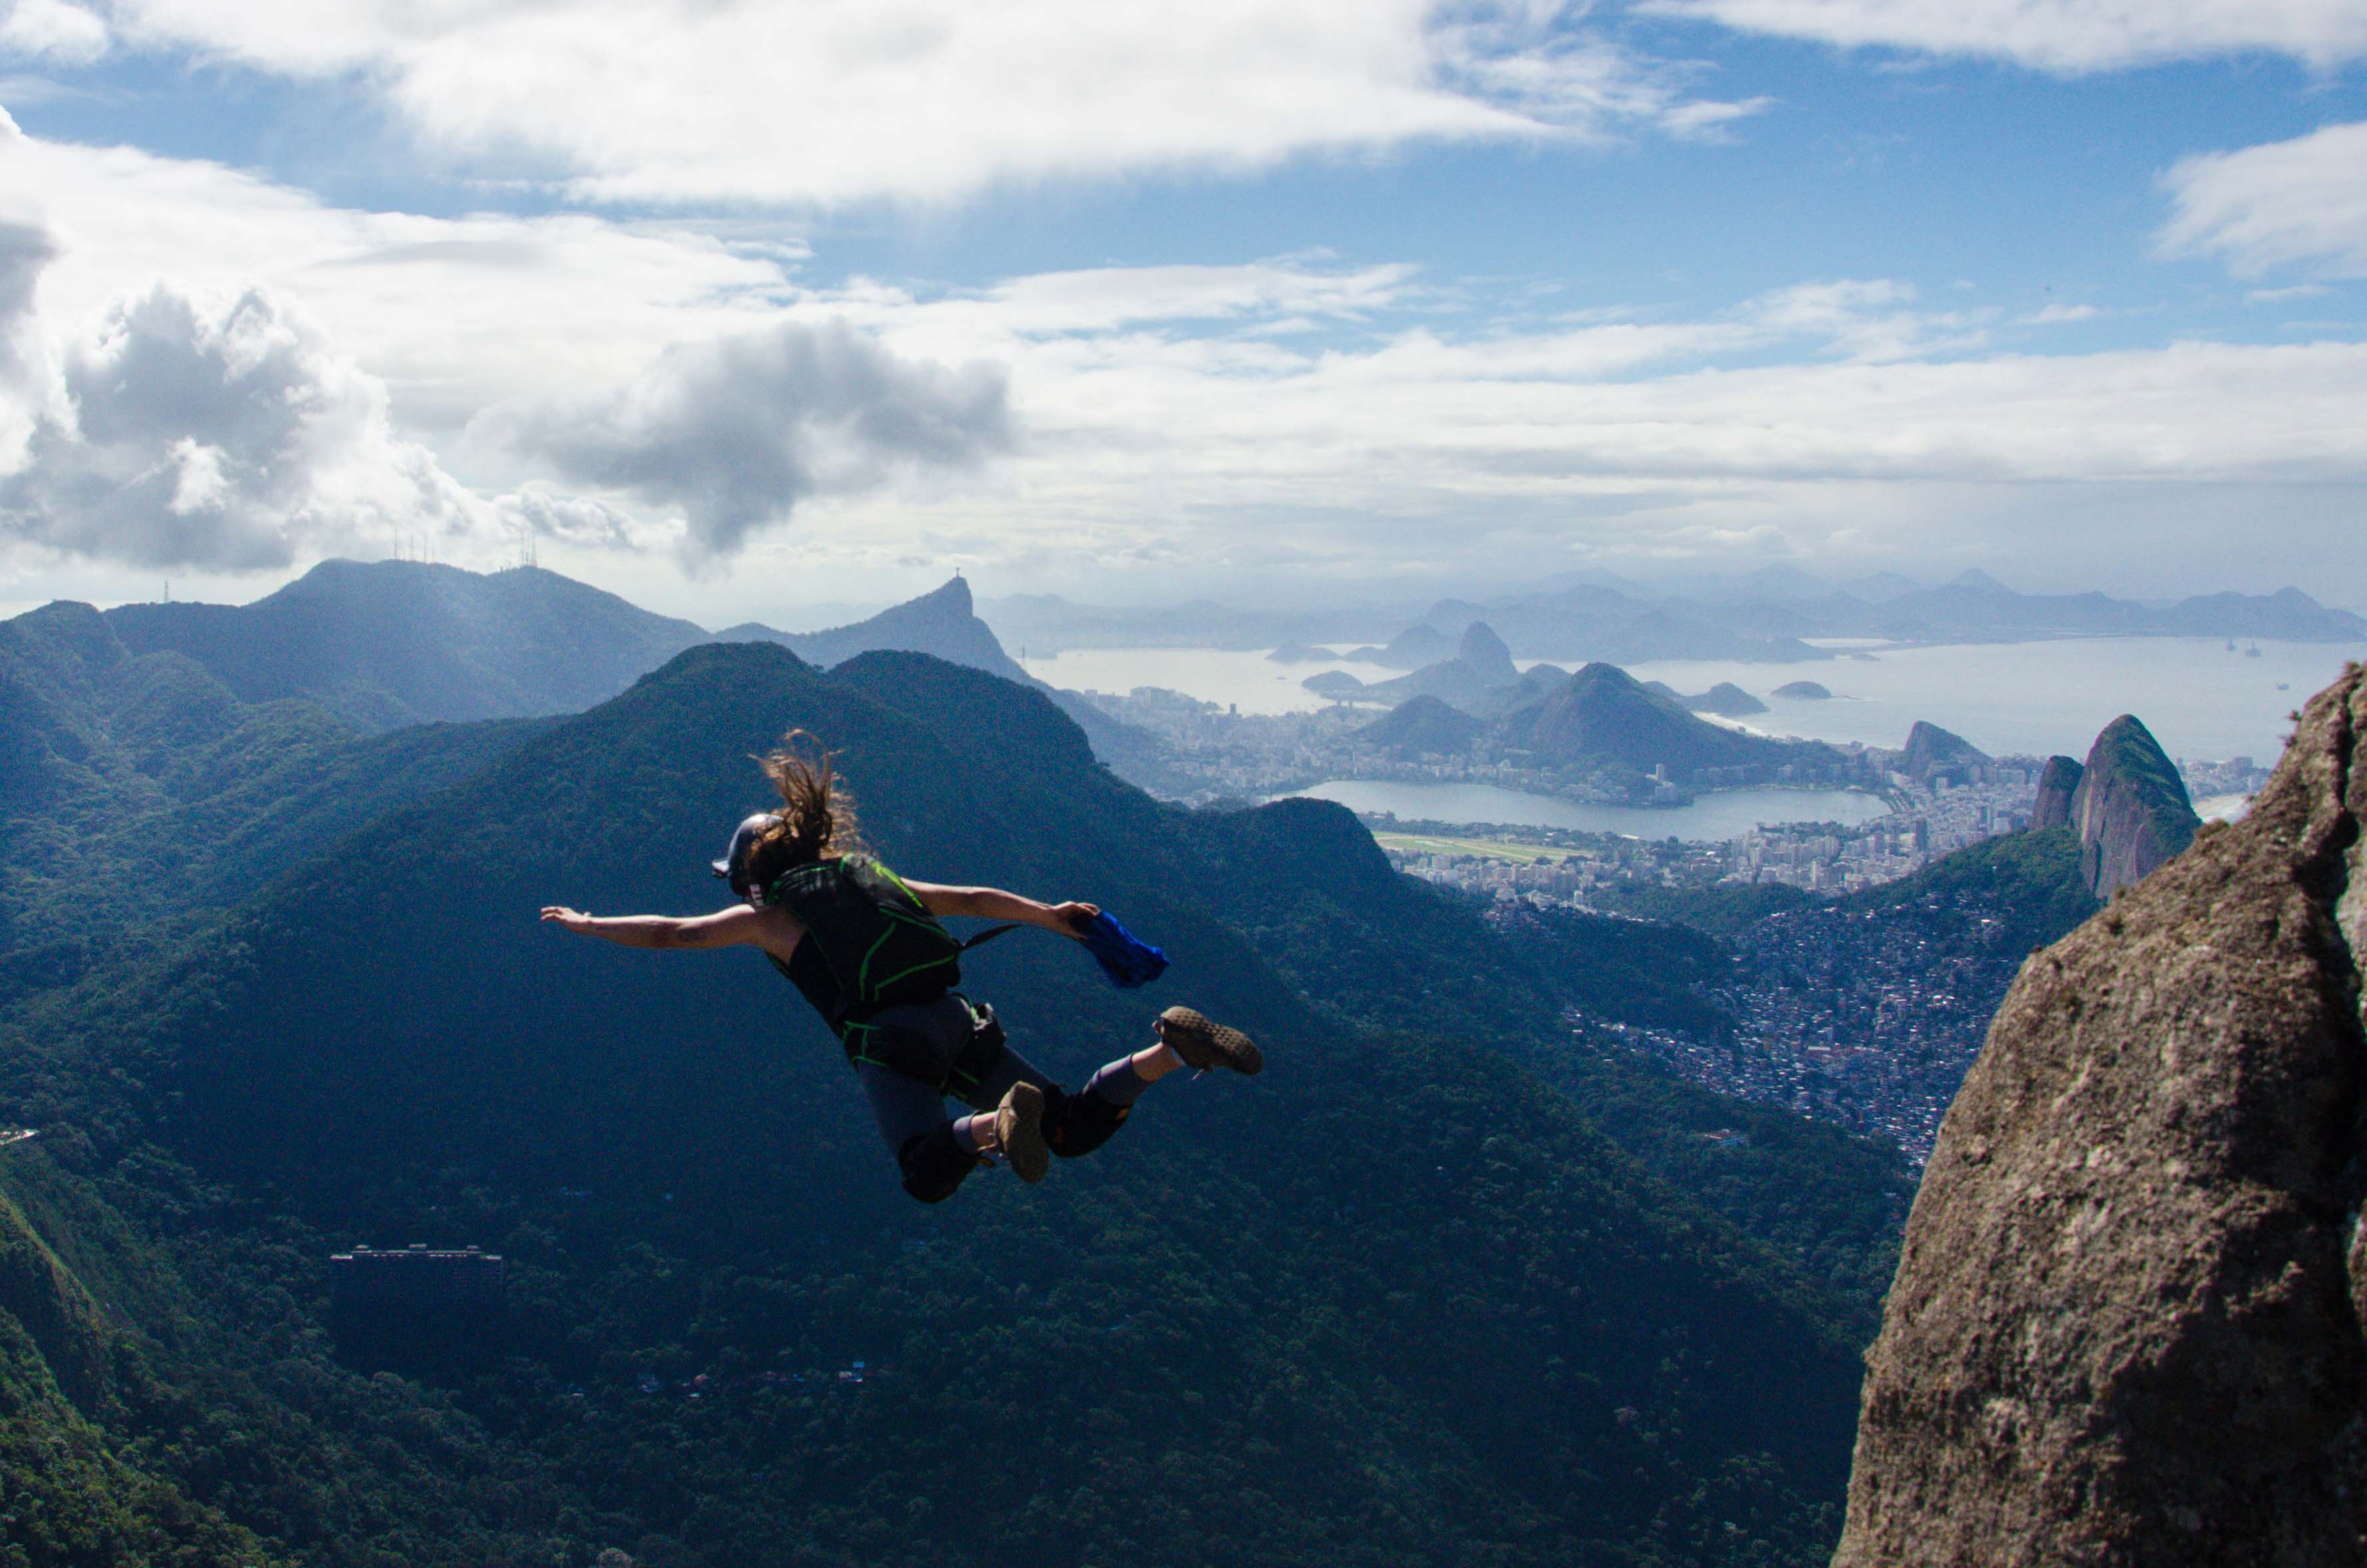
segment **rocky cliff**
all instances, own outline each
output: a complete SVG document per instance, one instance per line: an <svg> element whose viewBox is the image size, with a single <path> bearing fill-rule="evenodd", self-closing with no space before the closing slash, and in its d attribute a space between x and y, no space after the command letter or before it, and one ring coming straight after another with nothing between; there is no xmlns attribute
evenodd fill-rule
<svg viewBox="0 0 2367 1568"><path fill-rule="evenodd" d="M1991 758L1960 735L1927 722L1918 721L1912 725L1902 757L1900 770L1917 778L1929 778L1933 772L1988 762Z"/></svg>
<svg viewBox="0 0 2367 1568"><path fill-rule="evenodd" d="M2098 734L2069 804L2069 819L2082 840L2082 869L2095 896L2108 900L2121 888L2138 881L2186 848L2200 824L2178 770L2142 722L2124 713Z"/></svg>
<svg viewBox="0 0 2367 1568"><path fill-rule="evenodd" d="M2071 805L2084 770L2079 761L2058 754L2048 758L2039 778L2030 827L2033 832L2067 824L2072 821Z"/></svg>
<svg viewBox="0 0 2367 1568"><path fill-rule="evenodd" d="M2356 735L2367 722L2367 673L2356 668L2310 704L2273 779L2242 823L2207 832L2191 849L2024 966L1945 1122L1908 1222L1880 1338L1870 1356L1840 1568L2073 1563L2267 1568L2367 1562L2367 1237L2357 1226L2367 1174L2358 945L2367 938L2367 853L2359 843L2367 773L2352 769Z"/></svg>

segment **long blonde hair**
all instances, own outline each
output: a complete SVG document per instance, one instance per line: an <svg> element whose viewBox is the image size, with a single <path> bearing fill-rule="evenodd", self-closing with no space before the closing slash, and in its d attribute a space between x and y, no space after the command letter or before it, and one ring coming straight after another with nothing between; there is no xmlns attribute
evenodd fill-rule
<svg viewBox="0 0 2367 1568"><path fill-rule="evenodd" d="M771 826L764 831L748 858L753 881L762 887L791 867L864 852L854 799L835 769L835 755L810 733L801 729L790 731L776 748L760 761L783 803Z"/></svg>

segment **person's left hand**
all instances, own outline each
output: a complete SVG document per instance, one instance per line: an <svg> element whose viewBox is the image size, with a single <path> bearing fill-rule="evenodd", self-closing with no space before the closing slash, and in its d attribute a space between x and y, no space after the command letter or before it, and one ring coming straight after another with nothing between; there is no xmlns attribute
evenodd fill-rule
<svg viewBox="0 0 2367 1568"><path fill-rule="evenodd" d="M590 928L592 917L569 906L544 906L540 913L541 921L557 924L563 929L575 934L585 934Z"/></svg>

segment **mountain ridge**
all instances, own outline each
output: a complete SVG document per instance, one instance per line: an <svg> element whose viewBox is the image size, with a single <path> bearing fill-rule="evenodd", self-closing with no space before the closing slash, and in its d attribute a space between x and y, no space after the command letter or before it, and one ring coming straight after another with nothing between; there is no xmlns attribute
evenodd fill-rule
<svg viewBox="0 0 2367 1568"><path fill-rule="evenodd" d="M1617 1550L1648 1561L1814 1562L1829 1543L1855 1367L1828 1297L1772 1252L1648 1174L1509 1055L1519 1030L1559 1043L1553 993L1523 996L1479 920L1397 876L1350 812L1319 801L1199 814L1160 804L1112 778L1045 694L918 653L870 652L821 673L777 646L703 643L596 709L548 723L483 770L366 824L194 937L5 1013L0 1088L84 1136L56 1145L155 1225L200 1205L190 1254L233 1300L270 1301L263 1381L226 1366L211 1408L263 1458L211 1483L229 1519L262 1522L262 1561L317 1553L359 1518L406 1564L588 1557L602 1543L688 1565L863 1553L884 1517L920 1551L1074 1557L1109 1527L1005 1501L1123 1491L1149 1462L1197 1494L1241 1499L1127 1538L1133 1561L1296 1563L1326 1558L1345 1530L1409 1562L1451 1560L1469 1542L1516 1566ZM981 1179L942 1211L905 1202L827 1036L761 964L719 985L714 955L660 960L561 939L531 920L544 900L609 909L707 907L716 837L764 793L746 757L794 723L832 739L882 853L926 875L1104 897L1172 951L1195 996L1263 1036L1277 1067L1237 1094L1172 1092L1106 1153L1035 1189ZM508 1256L515 1307L490 1359L436 1395L325 1357L316 1258L332 1244L491 1241ZM1141 1030L1149 1007L1113 992L1069 945L1021 937L964 962L1026 1050L1069 1075ZM821 1375L854 1357L888 1368L861 1392L722 1392L734 1367ZM117 1425L148 1452L219 1462L194 1415ZM1121 1392L1073 1376L1076 1346L1111 1344L1131 1369ZM721 1368L706 1402L633 1392L654 1366L667 1386ZM959 1486L977 1506L922 1519L905 1503ZM1408 1267L1458 1305L1401 1290ZM173 1309L196 1335L213 1296ZM977 1431L1028 1434L981 1451Z"/></svg>

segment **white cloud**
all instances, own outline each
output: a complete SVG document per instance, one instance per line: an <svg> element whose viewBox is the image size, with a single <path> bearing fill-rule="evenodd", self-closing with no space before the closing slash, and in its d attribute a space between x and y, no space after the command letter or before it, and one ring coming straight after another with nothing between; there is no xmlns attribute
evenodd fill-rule
<svg viewBox="0 0 2367 1568"><path fill-rule="evenodd" d="M59 64L74 65L91 63L107 54L110 39L105 21L86 8L60 0L14 0L0 11L0 52L29 56Z"/></svg>
<svg viewBox="0 0 2367 1568"><path fill-rule="evenodd" d="M1001 367L977 360L957 369L900 358L841 319L819 324L784 322L760 331L668 348L628 384L599 392L553 393L490 409L470 429L515 451L549 460L572 479L685 510L693 559L736 552L761 527L784 521L806 499L875 490L903 471L969 467L1012 443L1006 378Z"/></svg>
<svg viewBox="0 0 2367 1568"><path fill-rule="evenodd" d="M0 213L32 237L2 256L53 249L24 343L61 385L66 344L86 361L108 341L96 326L171 278L192 324L171 341L236 403L231 358L197 352L255 291L334 411L366 377L381 399L346 450L416 450L456 484L485 560L531 523L553 564L704 616L719 590L710 577L694 594L666 557L697 554L689 512L707 506L715 542L782 494L761 474L832 462L826 420L786 441L759 420L752 454L713 446L726 386L749 378L752 409L795 410L798 378L742 350L812 344L839 317L890 365L1005 366L1009 423L1027 438L988 464L898 468L896 440L855 445L839 483L799 490L796 527L746 536L730 619L764 616L766 585L875 601L923 582L912 560L1048 581L1094 562L1229 593L1314 574L1465 573L1694 549L1777 528L1804 555L1849 546L1855 561L1965 547L2165 563L2151 519L2189 514L2243 530L2251 568L2321 578L2367 480L2367 347L2335 341L2276 348L2192 343L2106 354L1999 356L1982 336L2011 323L1973 308L1931 309L1893 279L1818 279L1708 312L1632 308L1542 319L1536 299L1387 263L1283 256L1248 265L1092 268L935 293L859 279L827 290L799 281L796 251L585 217L427 219L344 210L213 165L15 139ZM333 547L334 506L256 507L255 436L152 415L139 439L53 469L45 495L97 469L145 481L137 540L165 542L211 527L252 561ZM481 435L531 411L544 457L521 459L459 434L489 408ZM384 458L315 469L375 474L348 487L383 495L409 471ZM72 518L58 506L42 530L13 533L73 543ZM702 498L694 459L715 451L722 487ZM624 456L599 452L589 431L619 432Z"/></svg>
<svg viewBox="0 0 2367 1568"><path fill-rule="evenodd" d="M2330 125L2294 140L2182 159L2163 178L2175 210L2159 240L2169 255L2216 255L2239 277L2257 277L2278 267L2295 267L2330 277L2367 278L2367 121Z"/></svg>
<svg viewBox="0 0 2367 1568"><path fill-rule="evenodd" d="M425 449L391 434L382 385L332 351L315 324L263 292L208 301L161 285L112 309L57 356L62 402L36 415L13 472L0 476L0 531L28 544L135 564L259 569L287 565L306 555L378 547L398 530L470 531L482 504L444 474Z"/></svg>
<svg viewBox="0 0 2367 1568"><path fill-rule="evenodd" d="M50 381L34 312L37 286L42 270L55 258L55 245L48 233L37 224L0 219L0 474L10 471L21 461L24 444L31 437L36 416L47 403Z"/></svg>
<svg viewBox="0 0 2367 1568"><path fill-rule="evenodd" d="M325 7L295 0L113 0L115 24L126 40L298 76L343 78L385 97L429 148L463 162L561 182L581 200L664 206L723 200L831 204L880 199L933 202L965 199L1002 184L1174 170L1260 168L1299 155L1380 151L1423 140L1593 140L1641 131L1698 135L1758 107L1699 99L1688 88L1693 71L1640 59L1588 28L1585 5L1524 0L1218 0L1185 6L1115 6L1104 1L818 0L796 6L598 0L516 6L357 0Z"/></svg>
<svg viewBox="0 0 2367 1568"><path fill-rule="evenodd" d="M640 552L679 544L684 531L679 527L652 526L597 498L554 494L540 486L528 486L496 500L493 505L496 525L504 538L531 538L598 550Z"/></svg>
<svg viewBox="0 0 2367 1568"><path fill-rule="evenodd" d="M414 429L457 432L486 402L562 385L597 384L627 376L671 340L751 327L767 319L793 290L787 272L802 247L770 238L735 244L680 224L619 224L577 214L531 218L486 213L447 219L329 207L311 196L209 162L166 158L127 147L91 147L27 137L0 114L0 215L44 226L61 253L43 278L44 311L55 321L74 321L169 274L189 289L232 295L256 285L301 302L334 342L388 384L399 419Z"/></svg>
<svg viewBox="0 0 2367 1568"><path fill-rule="evenodd" d="M1968 349L1985 342L1983 324L1966 312L1931 312L1910 309L1915 293L1911 286L1892 279L1846 280L1796 285L1767 294L1747 307L1748 317L1772 335L1821 339L1832 351L1854 359L1877 361Z"/></svg>
<svg viewBox="0 0 2367 1568"><path fill-rule="evenodd" d="M1738 30L1820 41L1844 48L1886 48L1927 54L1996 59L2057 74L2074 74L2167 62L2251 53L2285 55L2321 70L2367 57L2367 10L2352 0L1644 0L1642 11L1717 23Z"/></svg>

